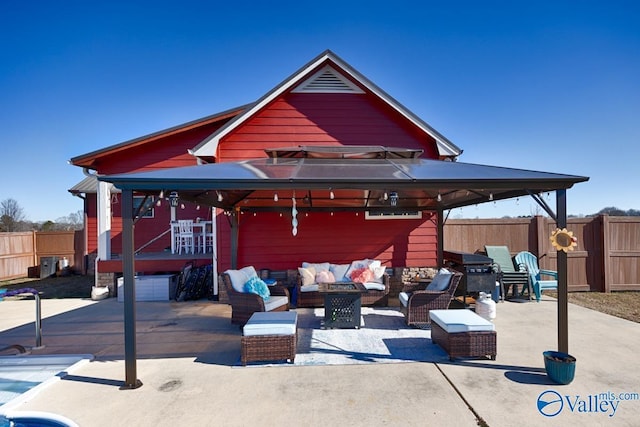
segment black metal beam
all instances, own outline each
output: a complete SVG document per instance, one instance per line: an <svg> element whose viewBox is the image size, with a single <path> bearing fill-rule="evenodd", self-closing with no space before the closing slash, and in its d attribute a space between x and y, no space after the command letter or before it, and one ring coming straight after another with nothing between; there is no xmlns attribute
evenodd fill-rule
<svg viewBox="0 0 640 427"><path fill-rule="evenodd" d="M123 223L122 236L122 241L124 293L124 318L125 352L125 382L122 389L134 389L139 387L143 384L137 377L136 323L135 291L134 260L134 227L133 194L132 190L122 190L122 219Z"/></svg>

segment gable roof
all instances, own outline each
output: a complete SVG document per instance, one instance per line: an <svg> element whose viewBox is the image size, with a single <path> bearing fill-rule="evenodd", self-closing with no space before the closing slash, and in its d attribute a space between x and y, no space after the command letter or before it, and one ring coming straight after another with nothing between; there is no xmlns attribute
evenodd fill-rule
<svg viewBox="0 0 640 427"><path fill-rule="evenodd" d="M244 105L185 123L181 124L143 136L113 145L71 158L68 162L74 165L91 169L93 168L96 160L101 157L141 145L175 134L193 129L198 127L228 119L239 114L243 111L247 109L250 105Z"/></svg>
<svg viewBox="0 0 640 427"><path fill-rule="evenodd" d="M301 68L257 101L243 112L227 123L191 150L190 154L204 158L211 158L216 156L219 144L222 139L271 102L288 91L307 92L342 92L363 93L361 86L379 98L424 132L435 139L439 155L443 157L458 157L463 151L433 128L332 52L327 50ZM358 84L352 83L351 78ZM348 75L349 79L343 76Z"/></svg>

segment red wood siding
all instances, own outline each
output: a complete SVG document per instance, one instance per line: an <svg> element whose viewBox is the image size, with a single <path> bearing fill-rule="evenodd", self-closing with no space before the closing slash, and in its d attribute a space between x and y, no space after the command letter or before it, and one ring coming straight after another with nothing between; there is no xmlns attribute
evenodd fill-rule
<svg viewBox="0 0 640 427"><path fill-rule="evenodd" d="M196 165L196 159L187 152L220 127L225 122L218 122L165 137L102 157L97 162L99 174L125 173ZM136 250L169 228L170 220L170 209L167 202L163 201L160 207L154 207L154 218L142 218L136 223L134 236ZM88 221L87 247L88 253L97 252L97 217L96 194L88 194ZM122 221L120 207L120 194L118 194L118 203L112 204L111 237L111 253L122 253ZM210 219L210 211L206 209L197 210L194 205L185 202L185 209L177 209L177 219L194 219L198 217L205 219ZM144 249L143 252L161 252L171 245L169 233Z"/></svg>
<svg viewBox="0 0 640 427"><path fill-rule="evenodd" d="M98 172L102 174L110 174L136 172L195 165L197 160L186 151L195 146L221 126L220 122L155 140L143 145L139 145L127 150L119 151L100 158L96 163Z"/></svg>
<svg viewBox="0 0 640 427"><path fill-rule="evenodd" d="M394 110L374 96L365 94L317 94L299 93L286 95L276 100L247 121L224 139L220 145L219 161L223 162L254 158L265 157L264 149L300 145L380 145L397 147L425 149L424 158L437 158L436 145L432 138L425 134Z"/></svg>
<svg viewBox="0 0 640 427"><path fill-rule="evenodd" d="M381 260L386 266L428 266L437 264L436 252L437 242L435 217L425 212L422 220L364 220L364 213L338 212L332 215L328 212L303 214L298 215L299 224L297 236L293 236L291 230L291 216L262 212L255 215L248 213L241 215L239 241L238 266L252 265L257 268L268 268L277 270L295 268L304 261L317 262L348 263L356 259L373 258ZM218 223L219 263L221 272L230 267L230 228L227 219L223 217Z"/></svg>

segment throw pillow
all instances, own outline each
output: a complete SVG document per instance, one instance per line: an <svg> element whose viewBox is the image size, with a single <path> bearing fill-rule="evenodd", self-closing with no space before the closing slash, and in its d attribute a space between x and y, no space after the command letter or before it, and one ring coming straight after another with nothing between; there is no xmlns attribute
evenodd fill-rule
<svg viewBox="0 0 640 427"><path fill-rule="evenodd" d="M383 266L382 266L380 261L378 260L373 260L369 265L369 269L372 271L373 275L371 282L383 284L383 276L386 270L387 269Z"/></svg>
<svg viewBox="0 0 640 427"><path fill-rule="evenodd" d="M346 277L352 280L352 275L353 271L359 269L363 268L367 268L371 262L372 261L368 259L365 259L361 260L356 260L351 263L348 269L345 274L345 278Z"/></svg>
<svg viewBox="0 0 640 427"><path fill-rule="evenodd" d="M315 283L333 283L336 281L334 275L329 271L321 271L316 275L315 279Z"/></svg>
<svg viewBox="0 0 640 427"><path fill-rule="evenodd" d="M353 282L360 283L365 283L370 281L373 277L373 272L367 267L363 267L358 269L353 270L350 277Z"/></svg>
<svg viewBox="0 0 640 427"><path fill-rule="evenodd" d="M268 287L264 281L259 278L260 277L255 276L250 278L244 285L245 292L249 293L253 293L258 295L262 297L265 301L269 299L270 293Z"/></svg>
<svg viewBox="0 0 640 427"><path fill-rule="evenodd" d="M445 291L449 286L450 281L453 273L448 270L443 268L438 273L429 284L426 288L426 290L431 291Z"/></svg>
<svg viewBox="0 0 640 427"><path fill-rule="evenodd" d="M311 285L315 283L316 271L314 267L303 268L301 267L297 269L299 273L301 278L301 285L304 286Z"/></svg>

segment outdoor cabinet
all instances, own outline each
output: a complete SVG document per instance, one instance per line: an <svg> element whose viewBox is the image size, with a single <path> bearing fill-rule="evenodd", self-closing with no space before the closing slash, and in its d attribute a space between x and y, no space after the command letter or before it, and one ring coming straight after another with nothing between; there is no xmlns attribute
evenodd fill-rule
<svg viewBox="0 0 640 427"><path fill-rule="evenodd" d="M177 279L177 275L150 275L146 276L135 276L135 281L136 301L168 301L175 297ZM119 302L124 302L124 278L120 277L117 281L117 297Z"/></svg>

